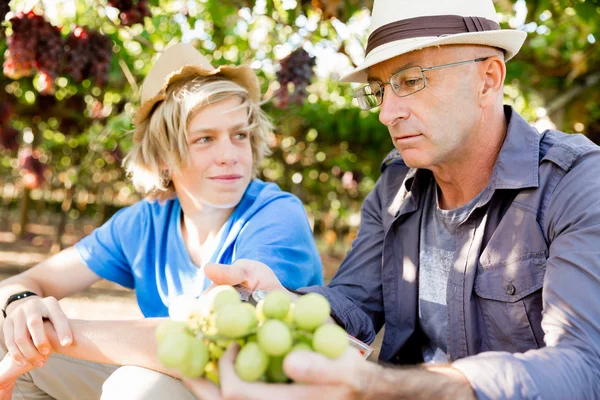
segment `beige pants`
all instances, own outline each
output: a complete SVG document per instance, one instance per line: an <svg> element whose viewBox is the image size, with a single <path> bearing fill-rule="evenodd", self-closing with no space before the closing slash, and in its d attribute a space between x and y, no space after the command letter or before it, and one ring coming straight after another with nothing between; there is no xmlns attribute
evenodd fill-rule
<svg viewBox="0 0 600 400"><path fill-rule="evenodd" d="M44 367L32 370L18 379L13 393L12 400L113 400L195 400L194 396L188 391L180 380L171 377L145 368L130 366L121 367L75 359L57 354L53 354L47 361ZM4 357L6 353L4 346L0 346L0 357Z"/></svg>

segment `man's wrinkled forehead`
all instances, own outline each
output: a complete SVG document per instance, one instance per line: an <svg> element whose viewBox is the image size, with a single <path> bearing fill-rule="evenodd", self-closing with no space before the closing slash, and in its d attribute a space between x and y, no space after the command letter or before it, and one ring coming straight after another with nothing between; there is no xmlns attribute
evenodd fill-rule
<svg viewBox="0 0 600 400"><path fill-rule="evenodd" d="M368 81L387 81L391 75L401 70L411 67L416 66L421 64L420 62L414 59L403 57L407 55L402 55L395 58L388 60L382 62L368 68L367 72L368 76Z"/></svg>
<svg viewBox="0 0 600 400"><path fill-rule="evenodd" d="M434 48L427 48L418 50L403 54L376 64L368 68L367 72L369 81L387 81L391 75L403 69L415 66L419 66L424 67L429 65L435 58L435 53L437 53Z"/></svg>
<svg viewBox="0 0 600 400"><path fill-rule="evenodd" d="M367 69L368 81L387 81L392 74L406 68L413 66L419 66L424 68L449 62L453 62L462 57L469 58L475 47L479 48L483 46L459 45L446 45L442 46L436 46L428 47L403 54L381 62L372 66Z"/></svg>

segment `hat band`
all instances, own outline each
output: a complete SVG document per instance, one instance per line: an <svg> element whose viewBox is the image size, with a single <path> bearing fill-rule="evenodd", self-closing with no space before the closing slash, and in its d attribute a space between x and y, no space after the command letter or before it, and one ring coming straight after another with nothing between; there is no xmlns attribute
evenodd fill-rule
<svg viewBox="0 0 600 400"><path fill-rule="evenodd" d="M393 22L382 26L376 29L369 37L366 50L367 55L375 48L387 43L409 38L439 36L444 35L496 30L500 30L500 25L494 21L481 17L464 17L456 15L439 15L437 16L431 16L417 17Z"/></svg>

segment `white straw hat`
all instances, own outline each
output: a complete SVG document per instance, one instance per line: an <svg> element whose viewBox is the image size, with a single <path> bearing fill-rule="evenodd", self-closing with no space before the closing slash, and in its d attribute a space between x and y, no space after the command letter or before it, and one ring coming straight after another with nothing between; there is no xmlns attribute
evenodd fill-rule
<svg viewBox="0 0 600 400"><path fill-rule="evenodd" d="M507 61L519 51L526 37L525 31L500 29L492 0L375 0L374 2L368 42L364 62L353 71L340 80L347 82L367 82L367 68L402 54L428 47L455 44L483 45L503 49Z"/></svg>

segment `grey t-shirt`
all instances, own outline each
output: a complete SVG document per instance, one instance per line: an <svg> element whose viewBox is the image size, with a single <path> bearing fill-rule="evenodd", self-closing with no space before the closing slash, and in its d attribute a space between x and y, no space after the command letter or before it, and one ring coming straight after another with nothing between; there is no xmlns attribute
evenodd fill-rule
<svg viewBox="0 0 600 400"><path fill-rule="evenodd" d="M425 363L447 363L447 334L448 321L446 295L448 278L457 256L457 247L455 233L456 228L467 220L483 192L466 204L454 210L443 210L439 208L437 183L433 179L427 191L420 234L419 271L419 321L422 329L429 341L422 349Z"/></svg>

